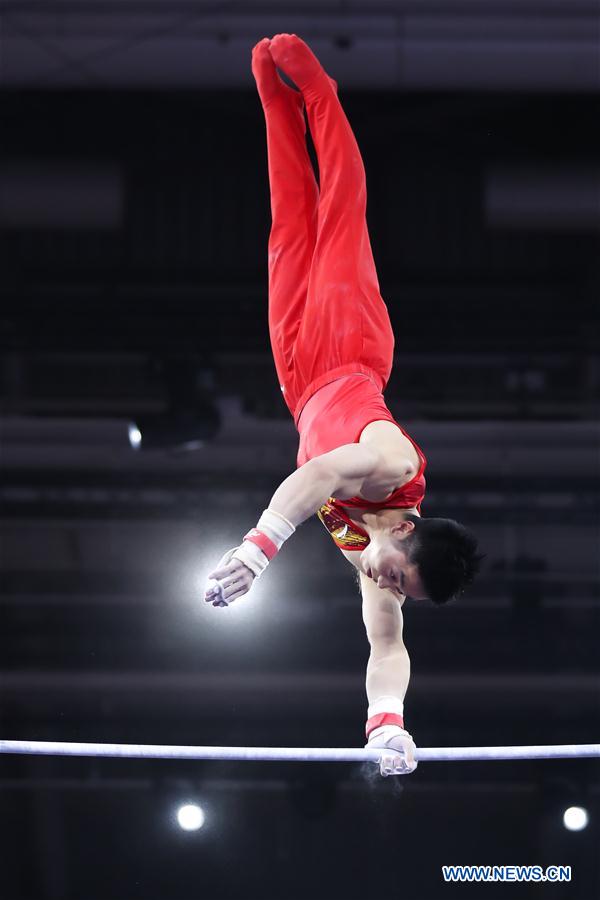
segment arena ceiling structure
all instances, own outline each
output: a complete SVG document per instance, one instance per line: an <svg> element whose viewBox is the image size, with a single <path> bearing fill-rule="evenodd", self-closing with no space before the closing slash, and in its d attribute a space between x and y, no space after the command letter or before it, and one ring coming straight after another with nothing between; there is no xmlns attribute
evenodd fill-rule
<svg viewBox="0 0 600 900"><path fill-rule="evenodd" d="M597 5L589 0L528 0L508 2L501 0L376 0L370 4L354 0L276 0L264 3L190 0L48 0L7 0L3 5L3 83L20 87L137 88L251 88L246 56L256 34L274 34L283 19L290 30L304 34L349 89L408 90L519 90L596 91L599 85L596 50Z"/></svg>

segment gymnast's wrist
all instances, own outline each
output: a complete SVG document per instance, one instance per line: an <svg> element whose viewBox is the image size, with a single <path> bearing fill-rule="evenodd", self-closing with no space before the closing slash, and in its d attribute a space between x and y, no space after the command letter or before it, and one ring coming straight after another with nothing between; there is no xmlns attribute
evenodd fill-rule
<svg viewBox="0 0 600 900"><path fill-rule="evenodd" d="M404 707L403 700L400 696L388 695L382 695L370 703L368 708L366 728L366 738L370 739L391 726L404 729Z"/></svg>
<svg viewBox="0 0 600 900"><path fill-rule="evenodd" d="M296 530L294 525L280 513L268 507L263 513L256 527L252 529L245 535L243 544L232 554L239 559L259 577L280 549L283 544Z"/></svg>

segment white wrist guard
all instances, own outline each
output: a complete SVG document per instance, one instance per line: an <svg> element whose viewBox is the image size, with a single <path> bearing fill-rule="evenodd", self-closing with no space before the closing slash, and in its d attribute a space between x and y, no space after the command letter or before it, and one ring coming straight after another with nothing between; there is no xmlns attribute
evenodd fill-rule
<svg viewBox="0 0 600 900"><path fill-rule="evenodd" d="M367 719L385 713L392 714L403 717L404 712L404 706L403 701L400 697L389 695L384 695L379 697L370 704L368 708Z"/></svg>
<svg viewBox="0 0 600 900"><path fill-rule="evenodd" d="M295 531L295 526L281 514L271 509L267 509L263 513L256 527L252 529L245 535L243 544L234 551L233 555L246 565L258 578L283 544Z"/></svg>
<svg viewBox="0 0 600 900"><path fill-rule="evenodd" d="M393 746L394 738L411 737L409 733L402 727L395 725L383 725L371 731L368 737L368 743L370 746L383 747Z"/></svg>

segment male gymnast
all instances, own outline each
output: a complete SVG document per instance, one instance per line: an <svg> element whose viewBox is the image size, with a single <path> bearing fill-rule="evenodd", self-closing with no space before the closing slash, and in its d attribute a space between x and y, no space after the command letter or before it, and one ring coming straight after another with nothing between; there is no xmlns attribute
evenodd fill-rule
<svg viewBox="0 0 600 900"><path fill-rule="evenodd" d="M392 416L382 397L392 369L394 338L385 302L381 297L366 224L366 180L359 148L337 95L337 87L307 45L293 33L262 39L252 50L252 69L265 115L272 222L268 247L269 301L269 333L279 384L300 436L296 470L280 485L256 526L244 536L242 545L227 552L211 575L204 599L223 607L247 593L285 542L300 524L316 513L347 560L358 570L364 622L371 650L366 675L368 748L387 748L379 763L382 775L408 773L416 768L414 740L404 728L403 703L410 677L410 658L404 645L402 605L407 597L442 604L460 595L477 573L482 557L476 553L477 541L470 531L452 519L421 518L426 459L422 451ZM319 189L307 150L305 110L317 155L320 179ZM299 88L295 91L280 79L277 67Z"/></svg>

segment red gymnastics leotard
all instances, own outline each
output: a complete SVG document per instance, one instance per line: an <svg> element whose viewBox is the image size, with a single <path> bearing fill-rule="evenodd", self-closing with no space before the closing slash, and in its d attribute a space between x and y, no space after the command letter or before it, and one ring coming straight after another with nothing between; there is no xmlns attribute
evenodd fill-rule
<svg viewBox="0 0 600 900"><path fill-rule="evenodd" d="M425 455L389 413L382 394L392 370L394 338L388 312L380 293L366 222L366 179L359 148L338 98L335 82L330 79L308 47L297 39L279 43L268 52L261 41L253 57L253 68L266 119L272 222L268 248L269 294L269 331L274 360L283 396L300 434L297 465L344 444L358 442L363 429L373 420L393 421L413 443L421 461L418 474L383 502L371 503L359 497L341 501L332 497L318 513L338 545L354 550L369 542L368 535L344 515L342 507L378 508L420 508L425 488ZM304 104L319 163L320 193L308 154L303 108ZM283 85L276 72L275 63L296 82L301 94Z"/></svg>

